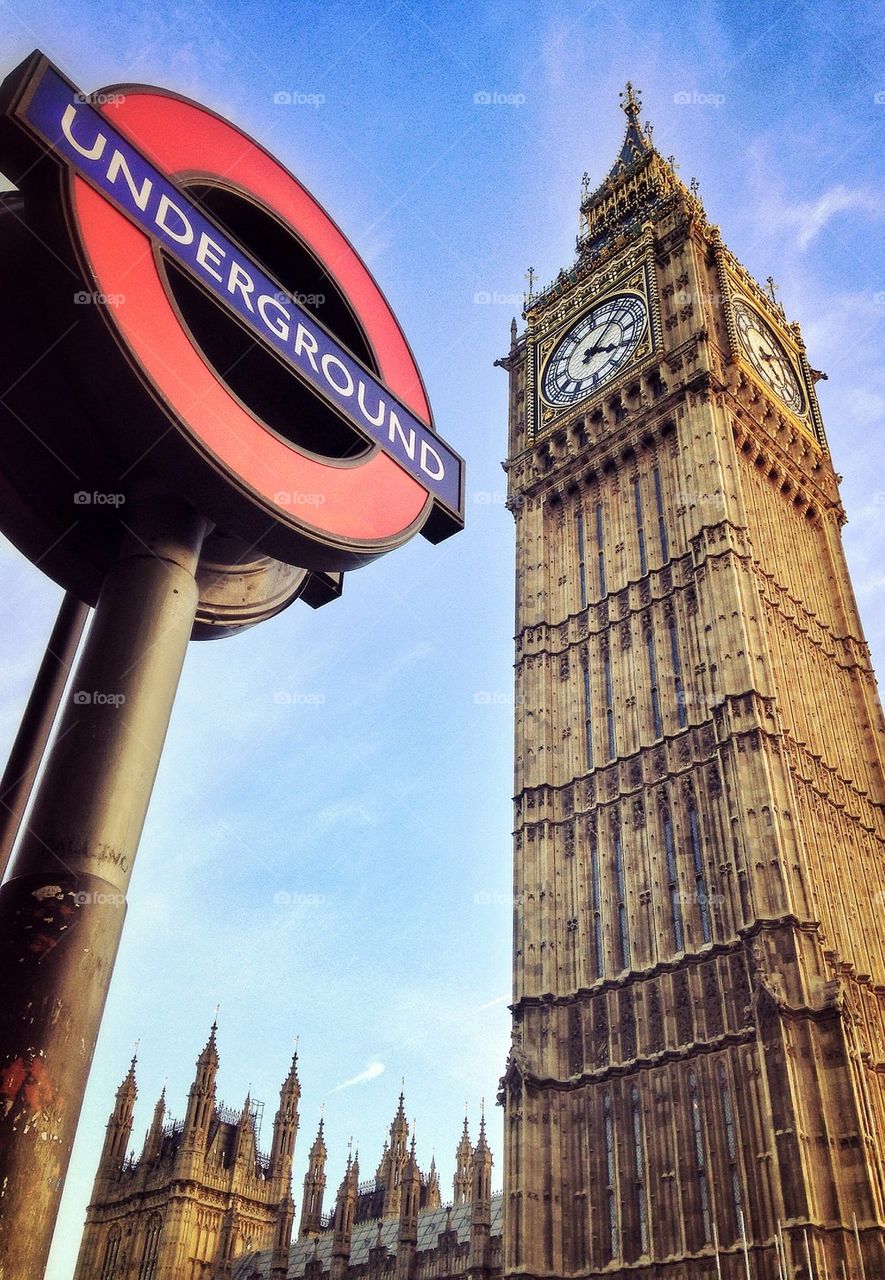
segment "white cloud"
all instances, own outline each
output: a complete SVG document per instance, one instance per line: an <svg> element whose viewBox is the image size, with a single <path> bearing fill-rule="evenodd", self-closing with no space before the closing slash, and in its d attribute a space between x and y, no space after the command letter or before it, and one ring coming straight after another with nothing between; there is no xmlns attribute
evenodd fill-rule
<svg viewBox="0 0 885 1280"><path fill-rule="evenodd" d="M799 202L792 206L786 205L781 213L784 223L795 228L797 246L802 250L806 249L831 220L848 209L861 209L872 215L881 216L881 204L864 188L850 189L840 184L824 192L814 200Z"/></svg>
<svg viewBox="0 0 885 1280"><path fill-rule="evenodd" d="M362 1072L338 1085L329 1092L336 1093L350 1088L357 1085L368 1082L377 1078L385 1071L385 1065L380 1062L374 1061L367 1064L366 1068Z"/></svg>

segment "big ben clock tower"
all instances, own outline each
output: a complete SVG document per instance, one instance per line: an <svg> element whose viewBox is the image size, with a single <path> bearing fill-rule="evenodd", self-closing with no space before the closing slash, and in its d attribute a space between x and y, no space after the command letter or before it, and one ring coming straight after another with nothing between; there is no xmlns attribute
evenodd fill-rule
<svg viewBox="0 0 885 1280"><path fill-rule="evenodd" d="M505 1276L711 1280L880 1280L885 1274L885 909L883 719L840 540L844 515L800 331L727 249L697 197L653 146L628 85L626 138L614 167L597 191L585 179L576 263L526 304L526 327L502 362L510 376L509 488L517 535L513 1046L501 1086L505 1113Z"/></svg>

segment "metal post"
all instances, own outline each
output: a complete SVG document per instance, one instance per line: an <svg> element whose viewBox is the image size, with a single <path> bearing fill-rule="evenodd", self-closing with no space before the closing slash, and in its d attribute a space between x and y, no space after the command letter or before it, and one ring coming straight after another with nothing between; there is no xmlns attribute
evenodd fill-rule
<svg viewBox="0 0 885 1280"><path fill-rule="evenodd" d="M0 1276L5 1280L36 1280L43 1275L125 913L125 898L197 606L195 572L208 524L180 499L154 494L125 504L123 544L116 564L107 576L25 829L0 892L0 1204Z"/></svg>
<svg viewBox="0 0 885 1280"><path fill-rule="evenodd" d="M856 1213L853 1213L853 1223L856 1247L862 1280L866 1280L866 1273L864 1260L861 1245Z"/></svg>
<svg viewBox="0 0 885 1280"><path fill-rule="evenodd" d="M786 1239L780 1219L778 1219L777 1226L778 1237L780 1248L780 1256L782 1264L784 1280L789 1280L790 1273L786 1256Z"/></svg>
<svg viewBox="0 0 885 1280"><path fill-rule="evenodd" d="M814 1271L812 1265L808 1234L807 1228L803 1228L804 1248L806 1259L806 1263L808 1268L809 1280L814 1280Z"/></svg>
<svg viewBox="0 0 885 1280"><path fill-rule="evenodd" d="M717 1224L714 1217L712 1225L713 1230L716 1272L717 1280L722 1280L722 1272L720 1254L720 1250Z"/></svg>
<svg viewBox="0 0 885 1280"><path fill-rule="evenodd" d="M779 1280L787 1280L785 1261L782 1255L782 1249L781 1228L780 1219L777 1222L777 1228L774 1240L778 1271Z"/></svg>
<svg viewBox="0 0 885 1280"><path fill-rule="evenodd" d="M743 1211L739 1207L738 1215L743 1251L746 1280L751 1280L751 1275L744 1217Z"/></svg>
<svg viewBox="0 0 885 1280"><path fill-rule="evenodd" d="M54 723L69 674L89 613L89 608L70 593L66 593L62 602L0 782L0 882L3 879L40 764Z"/></svg>

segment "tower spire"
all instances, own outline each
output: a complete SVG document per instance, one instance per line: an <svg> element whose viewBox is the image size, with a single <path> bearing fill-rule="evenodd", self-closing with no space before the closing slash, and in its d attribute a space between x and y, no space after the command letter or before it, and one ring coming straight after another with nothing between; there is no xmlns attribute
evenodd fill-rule
<svg viewBox="0 0 885 1280"><path fill-rule="evenodd" d="M638 120L642 105L640 95L635 89L631 81L627 80L625 90L619 94L622 108L629 120Z"/></svg>

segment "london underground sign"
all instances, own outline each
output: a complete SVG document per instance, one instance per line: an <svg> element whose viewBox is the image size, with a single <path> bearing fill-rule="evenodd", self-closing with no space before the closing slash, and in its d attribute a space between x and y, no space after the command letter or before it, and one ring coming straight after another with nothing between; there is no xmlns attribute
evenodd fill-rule
<svg viewBox="0 0 885 1280"><path fill-rule="evenodd" d="M124 371L124 396L141 406L131 417L133 451L149 449L151 466L198 489L210 517L280 559L312 569L339 570L357 565L400 544L419 531L436 542L463 527L463 462L436 433L419 371L389 306L361 260L331 219L287 170L241 131L205 108L169 93L135 85L97 93L95 105L43 56L35 53L3 85L0 167L26 190L36 167L44 184L46 162L61 170L64 232L87 283L103 301L102 322L111 331ZM290 431L270 424L232 388L184 319L169 268L185 273L216 306L220 324L235 324L275 359L300 395ZM348 309L365 345L361 359L266 268L259 245L247 247L212 213L206 191L216 191L262 210L311 258ZM350 429L354 441L343 457L323 453L323 423ZM308 443L299 440L299 416L313 419Z"/></svg>
<svg viewBox="0 0 885 1280"><path fill-rule="evenodd" d="M31 560L94 611L45 759L31 761L39 779L0 890L0 1278L26 1280L42 1275L122 927L130 879L188 643L252 626L300 598L316 607L338 594L342 574L422 534L435 543L463 527L464 464L437 433L416 363L390 307L351 244L303 186L251 138L203 107L162 90L128 85L87 97L37 51L0 85L0 170L19 190L0 193L0 352L0 528Z"/></svg>

